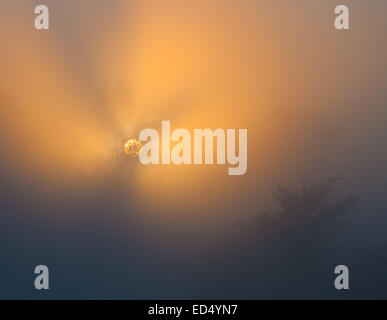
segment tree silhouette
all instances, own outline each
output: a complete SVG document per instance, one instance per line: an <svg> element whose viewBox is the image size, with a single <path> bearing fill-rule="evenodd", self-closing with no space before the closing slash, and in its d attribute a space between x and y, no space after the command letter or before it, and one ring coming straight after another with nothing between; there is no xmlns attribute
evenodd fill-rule
<svg viewBox="0 0 387 320"><path fill-rule="evenodd" d="M274 235L281 243L287 247L297 245L297 250L301 246L306 249L311 249L325 236L334 234L339 228L343 226L343 222L339 219L342 215L350 211L360 196L349 195L345 196L342 200L332 203L328 199L328 195L332 192L334 184L341 179L336 177L328 180L322 183L309 186L304 182L302 190L298 191L289 191L286 187L279 186L272 193L275 200L280 206L280 211L273 213L269 213L263 210L257 218L258 227L260 232L267 236Z"/></svg>
<svg viewBox="0 0 387 320"><path fill-rule="evenodd" d="M205 272L208 276L205 281L212 284L217 295L220 291L234 297L237 293L241 297L255 296L268 297L267 288L271 288L272 292L280 292L284 288L292 288L291 296L298 295L302 296L306 292L325 292L331 288L331 265L337 264L336 255L331 246L330 237L343 227L343 215L351 210L359 197L350 194L337 201L330 201L329 197L332 193L335 184L340 178L332 178L319 184L309 185L304 182L300 190L292 191L282 186L278 186L272 193L275 200L279 205L279 210L272 212L261 211L255 220L238 221L234 226L233 232L228 234L220 246L222 250L213 251L206 257Z"/></svg>

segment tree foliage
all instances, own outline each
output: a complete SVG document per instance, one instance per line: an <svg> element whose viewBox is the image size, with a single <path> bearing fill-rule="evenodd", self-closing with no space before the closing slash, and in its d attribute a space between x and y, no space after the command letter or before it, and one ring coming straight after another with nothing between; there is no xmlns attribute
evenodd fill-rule
<svg viewBox="0 0 387 320"><path fill-rule="evenodd" d="M328 197L332 191L335 184L341 178L332 178L322 183L309 186L304 182L301 190L292 191L282 186L278 186L272 193L274 198L281 208L278 212L270 213L264 211L256 218L261 231L274 232L280 232L282 236L287 236L295 240L312 241L322 235L331 234L338 230L337 228L343 226L343 221L339 218L351 210L360 196L348 195L336 202L330 202Z"/></svg>

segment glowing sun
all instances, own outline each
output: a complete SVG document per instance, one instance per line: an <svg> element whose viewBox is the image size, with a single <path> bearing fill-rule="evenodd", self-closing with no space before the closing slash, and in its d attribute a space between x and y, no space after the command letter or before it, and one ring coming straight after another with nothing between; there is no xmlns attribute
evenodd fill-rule
<svg viewBox="0 0 387 320"><path fill-rule="evenodd" d="M131 157L135 157L139 155L140 152L142 147L142 143L139 140L135 139L131 139L127 141L124 146L124 151L127 155Z"/></svg>

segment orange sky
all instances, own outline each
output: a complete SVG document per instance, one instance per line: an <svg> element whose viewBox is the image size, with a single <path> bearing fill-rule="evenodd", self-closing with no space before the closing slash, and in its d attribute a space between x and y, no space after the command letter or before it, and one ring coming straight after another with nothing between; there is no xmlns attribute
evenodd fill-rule
<svg viewBox="0 0 387 320"><path fill-rule="evenodd" d="M0 141L3 163L12 178L36 181L43 188L58 188L65 193L76 188L92 192L96 185L114 181L114 187L132 193L127 202L135 201L145 211L175 216L185 207L191 215L204 206L216 215L222 213L224 207L235 208L258 197L266 198L273 185L335 175L346 175L354 183L364 180L363 170L368 169L370 176L386 159L385 153L376 158L365 156L377 151L386 126L385 96L387 43L382 30L386 30L386 22L379 7L387 7L384 2L351 1L351 31L339 32L333 29L333 11L336 1L294 1L285 4L281 1L132 1L112 1L111 8L100 1L54 1L50 4L51 28L48 32L33 30L33 1L7 1L0 15ZM227 177L226 167L145 167L137 163L122 163L118 156L123 140L136 136L141 129L151 127L160 128L161 120L171 120L172 128L247 128L249 133L248 148L248 173L240 177ZM368 142L376 141L372 148Z"/></svg>

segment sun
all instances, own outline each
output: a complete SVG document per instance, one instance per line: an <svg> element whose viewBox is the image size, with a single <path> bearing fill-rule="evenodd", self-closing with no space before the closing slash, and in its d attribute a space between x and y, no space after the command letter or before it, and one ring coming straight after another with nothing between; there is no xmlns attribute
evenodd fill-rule
<svg viewBox="0 0 387 320"><path fill-rule="evenodd" d="M124 152L130 157L134 157L138 156L140 152L142 147L142 143L139 140L135 139L131 139L127 141L124 146Z"/></svg>

